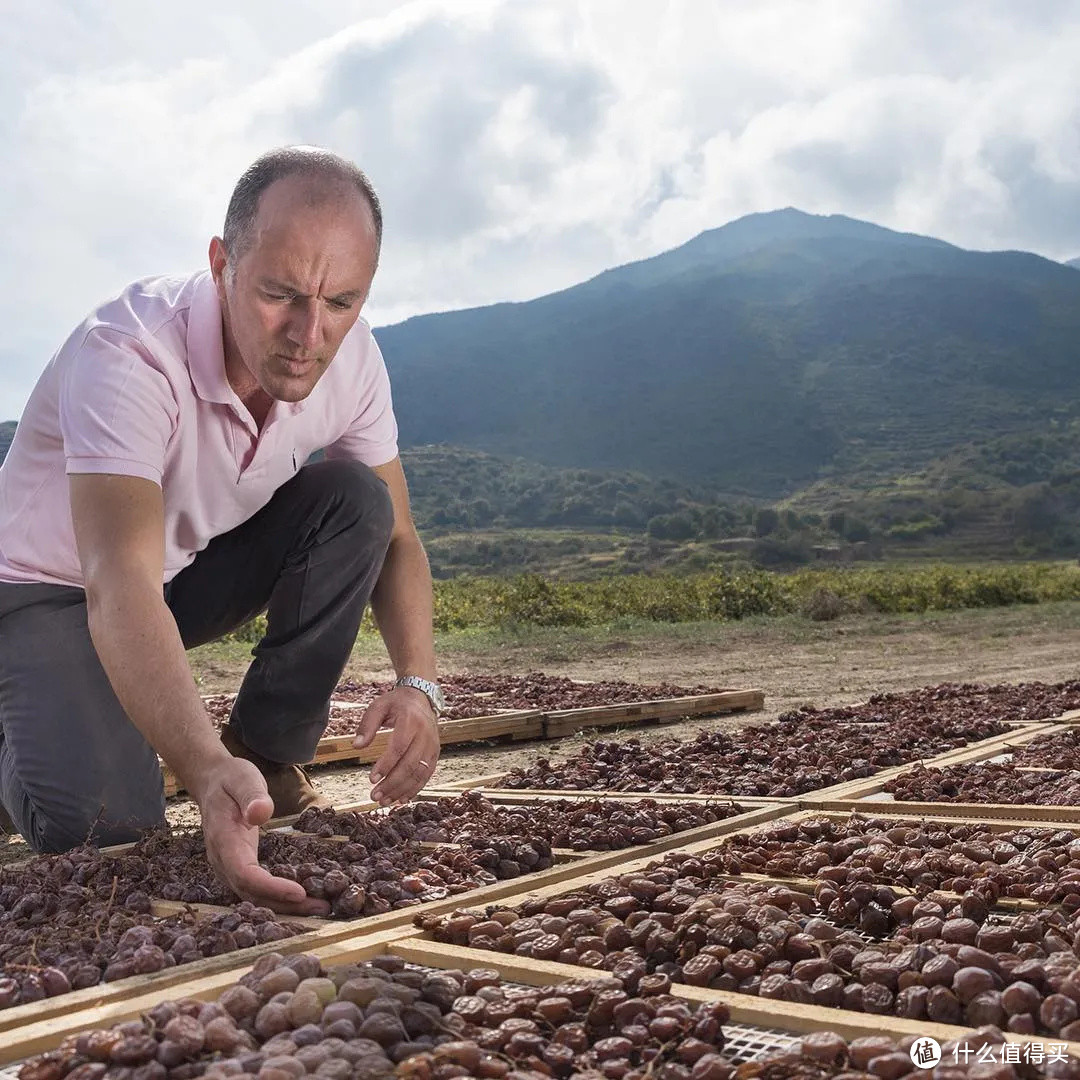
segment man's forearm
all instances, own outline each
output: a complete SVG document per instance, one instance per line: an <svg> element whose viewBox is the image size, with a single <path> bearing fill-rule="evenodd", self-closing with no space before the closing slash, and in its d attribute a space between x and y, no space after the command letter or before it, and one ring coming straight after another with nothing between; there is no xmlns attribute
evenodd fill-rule
<svg viewBox="0 0 1080 1080"><path fill-rule="evenodd" d="M197 798L200 782L214 761L229 756L216 733L198 693L176 624L159 592L127 585L96 595L88 592L89 631L104 669L130 720Z"/></svg>
<svg viewBox="0 0 1080 1080"><path fill-rule="evenodd" d="M372 611L397 675L414 674L432 680L437 678L433 636L433 589L429 563L418 535L413 531L393 539L371 600Z"/></svg>

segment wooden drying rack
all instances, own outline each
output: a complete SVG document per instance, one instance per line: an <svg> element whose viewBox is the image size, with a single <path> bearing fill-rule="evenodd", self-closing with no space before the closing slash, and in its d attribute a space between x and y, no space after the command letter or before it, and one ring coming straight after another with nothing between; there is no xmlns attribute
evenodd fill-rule
<svg viewBox="0 0 1080 1080"><path fill-rule="evenodd" d="M648 700L616 705L545 711L539 709L507 711L472 718L439 721L441 746L504 740L517 742L559 738L585 730L632 724L665 723L688 717L701 717L762 710L765 695L760 689L728 689L711 694ZM374 762L386 749L388 734L381 731L368 747L358 751L353 745L353 735L327 737L320 740L311 764L326 764L347 760L360 765ZM173 772L162 762L166 795L178 794L180 788ZM331 702L331 710L362 710L363 705L334 698Z"/></svg>
<svg viewBox="0 0 1080 1080"><path fill-rule="evenodd" d="M93 1027L105 1026L139 1016L167 996L213 1000L264 952L312 952L327 966L361 962L380 955L393 955L413 964L444 970L482 967L497 970L506 981L535 986L597 978L597 970L436 942L411 924L417 912L446 913L460 908L515 907L527 900L559 896L612 876L647 869L659 856L675 850L702 855L732 836L783 822L822 816L820 810L802 810L778 803L630 850L597 854L582 853L574 860L548 870L422 906L349 922L302 920L317 927L293 938L219 956L152 975L140 976L0 1012L0 1063L13 1062L55 1047L66 1035ZM871 1035L932 1037L941 1042L962 1038L971 1028L758 998L747 994L674 984L671 993L690 1002L721 1002L730 1010L732 1022L795 1034L828 1029L849 1039ZM774 883L799 890L811 889L817 882L779 875L731 874L721 880ZM1047 1037L1005 1033L1009 1042L1064 1046L1069 1054L1080 1056L1080 1045ZM1028 822L998 819L987 824L998 830ZM1016 900L1002 909L1015 910L1026 902ZM827 817L841 820L848 815L825 811ZM219 910L204 904L207 914Z"/></svg>
<svg viewBox="0 0 1080 1080"><path fill-rule="evenodd" d="M746 812L635 848L606 852L560 852L560 861L550 869L425 904L371 917L340 921L282 918L305 929L294 937L0 1011L0 1065L56 1047L67 1034L136 1017L167 996L213 999L265 952L313 952L327 965L357 962L387 953L434 968L493 967L508 980L530 985L546 985L566 979L596 978L596 970L433 942L412 925L417 913L444 914L463 907L514 906L529 898L560 895L612 875L642 869L669 852L706 853L731 836L780 822L820 816L841 820L852 814L980 823L996 830L1036 824L1077 830L1079 808L982 805L887 803L864 800L865 793L883 779L919 765L915 763L888 769L870 779L838 785L789 800L724 795L685 796L638 792L619 793L503 790L490 786L502 777L483 777L423 793L423 799L456 796L474 789L498 805L521 806L557 799L655 800L659 802L735 801ZM872 1034L932 1036L942 1042L963 1036L967 1028L762 999L748 995L676 984L671 991L689 1001L718 1001L729 1007L733 1022L796 1033L828 1028L848 1038ZM1046 734L1053 734L1080 718L1080 711L1042 722L1027 722L1004 734L923 760L922 765L934 766L986 760ZM804 891L817 885L812 879L763 874L731 874L729 880L769 882ZM154 900L152 910L161 916L189 909L204 917L227 909ZM1051 1044L1054 1039L1008 1034L1009 1042ZM1024 910L1032 902L1016 900L1002 904L1002 910ZM339 809L378 812L368 801ZM278 819L269 827L287 830L294 819ZM1080 1044L1067 1044L1069 1053L1080 1056Z"/></svg>

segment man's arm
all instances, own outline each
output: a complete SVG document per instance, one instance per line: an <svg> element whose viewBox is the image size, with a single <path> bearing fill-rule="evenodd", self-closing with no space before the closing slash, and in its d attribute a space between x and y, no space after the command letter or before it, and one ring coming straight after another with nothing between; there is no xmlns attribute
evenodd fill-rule
<svg viewBox="0 0 1080 1080"><path fill-rule="evenodd" d="M179 632L163 596L164 518L161 488L143 478L102 474L75 474L68 479L75 536L85 584L89 630L101 663L128 717L173 770L200 807L208 855L215 870L240 896L290 912L322 912L327 905L309 899L297 883L271 876L257 864L258 826L270 818L273 810L263 777L251 763L233 758L223 746L198 695Z"/></svg>
<svg viewBox="0 0 1080 1080"><path fill-rule="evenodd" d="M394 526L387 554L371 601L373 613L397 675L414 674L434 682L436 674L433 634L433 604L430 568L412 518L406 481L399 457L373 470L388 486L394 508ZM425 694L406 686L379 697L365 713L359 725L355 746L367 746L381 727L393 725L388 747L372 769L373 799L384 804L411 798L431 778L440 753L437 718Z"/></svg>

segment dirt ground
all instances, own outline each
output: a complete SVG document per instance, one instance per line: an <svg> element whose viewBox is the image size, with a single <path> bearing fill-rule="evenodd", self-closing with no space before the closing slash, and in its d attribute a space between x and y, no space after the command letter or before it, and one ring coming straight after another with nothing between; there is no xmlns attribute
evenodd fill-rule
<svg viewBox="0 0 1080 1080"><path fill-rule="evenodd" d="M856 616L821 625L794 618L727 624L639 626L622 630L545 629L505 635L442 635L438 644L442 671L509 673L537 670L584 680L619 678L642 682L705 683L765 691L763 712L573 737L557 741L447 748L431 785L497 772L540 756L558 756L587 738L669 738L689 735L704 727L740 727L767 721L800 704L832 705L859 702L878 692L903 690L945 682L1053 682L1080 677L1080 602L912 616ZM243 649L197 651L192 660L201 688L207 693L236 690L247 662ZM329 766L315 770L316 783L337 803L354 802L368 796L367 767ZM358 679L390 679L393 672L378 641L361 640L345 674ZM198 811L184 798L170 800L169 819L177 824L196 824ZM10 859L27 850L15 839L4 854Z"/></svg>

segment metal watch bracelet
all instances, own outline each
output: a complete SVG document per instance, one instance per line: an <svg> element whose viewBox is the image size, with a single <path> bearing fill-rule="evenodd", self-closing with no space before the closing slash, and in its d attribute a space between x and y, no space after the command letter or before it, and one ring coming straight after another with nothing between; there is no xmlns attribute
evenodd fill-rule
<svg viewBox="0 0 1080 1080"><path fill-rule="evenodd" d="M395 683L395 687L406 686L419 690L427 697L436 715L441 716L446 710L446 701L440 686L436 683L416 675L406 675L398 678Z"/></svg>

